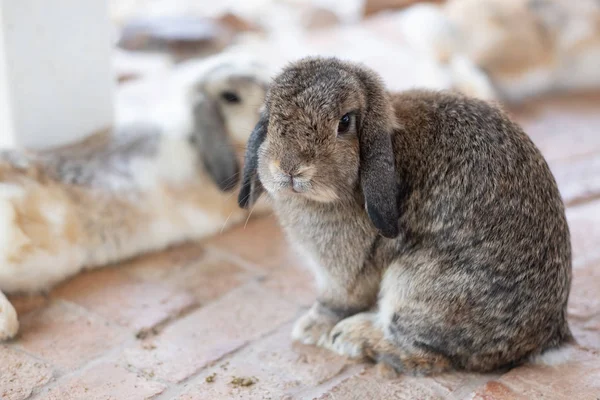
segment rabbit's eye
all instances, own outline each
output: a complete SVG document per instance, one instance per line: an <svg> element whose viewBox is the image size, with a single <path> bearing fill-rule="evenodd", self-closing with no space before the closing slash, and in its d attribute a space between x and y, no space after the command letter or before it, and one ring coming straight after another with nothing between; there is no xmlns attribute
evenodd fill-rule
<svg viewBox="0 0 600 400"><path fill-rule="evenodd" d="M221 97L227 102L233 104L239 103L242 101L241 100L237 94L233 92L227 91L225 91L221 93Z"/></svg>
<svg viewBox="0 0 600 400"><path fill-rule="evenodd" d="M338 134L342 134L348 132L351 126L352 119L351 118L351 114L347 113L339 120L338 127Z"/></svg>

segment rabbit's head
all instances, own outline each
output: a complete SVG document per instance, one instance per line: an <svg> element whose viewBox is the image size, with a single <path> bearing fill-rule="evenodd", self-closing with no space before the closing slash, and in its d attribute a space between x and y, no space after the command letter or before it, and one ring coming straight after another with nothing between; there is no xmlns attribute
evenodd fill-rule
<svg viewBox="0 0 600 400"><path fill-rule="evenodd" d="M391 135L396 125L392 104L379 77L369 69L332 58L307 58L288 66L273 82L267 95L266 107L250 138L247 148L243 182L238 203L244 208L255 202L263 186L274 199L285 201L295 196L317 203L326 203L356 201L358 194L362 194L367 212L374 225L385 236L392 237L398 235L397 185Z"/></svg>
<svg viewBox="0 0 600 400"><path fill-rule="evenodd" d="M265 98L268 81L264 68L255 63L227 61L218 63L212 67L192 87L192 104L193 126L191 141L197 149L207 172L222 191L232 190L238 184L240 171L239 162L243 156L243 152L250 133L259 118L259 109Z"/></svg>

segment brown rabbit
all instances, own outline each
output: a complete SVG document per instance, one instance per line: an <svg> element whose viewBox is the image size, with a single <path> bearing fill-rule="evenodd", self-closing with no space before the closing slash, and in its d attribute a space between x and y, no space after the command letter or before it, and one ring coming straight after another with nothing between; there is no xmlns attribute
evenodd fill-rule
<svg viewBox="0 0 600 400"><path fill-rule="evenodd" d="M341 354L385 362L399 371L427 374L452 369L484 371L515 365L573 340L565 317L571 278L571 246L563 203L545 160L526 134L499 109L485 102L457 94L416 90L390 96L375 73L364 67L334 59L308 58L287 67L274 81L267 95L266 108L249 141L239 202L244 208L256 200L264 186L289 239L312 261L319 289L318 301L294 326L293 339L327 347Z"/></svg>

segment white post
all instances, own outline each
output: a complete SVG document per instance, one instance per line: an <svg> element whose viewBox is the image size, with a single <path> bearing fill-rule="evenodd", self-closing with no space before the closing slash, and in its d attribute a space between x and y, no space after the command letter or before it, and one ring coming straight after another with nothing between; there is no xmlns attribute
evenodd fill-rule
<svg viewBox="0 0 600 400"><path fill-rule="evenodd" d="M49 148L70 143L111 126L113 119L113 95L114 79L111 69L112 34L108 13L108 2L104 0L0 0L0 148L7 147Z"/></svg>

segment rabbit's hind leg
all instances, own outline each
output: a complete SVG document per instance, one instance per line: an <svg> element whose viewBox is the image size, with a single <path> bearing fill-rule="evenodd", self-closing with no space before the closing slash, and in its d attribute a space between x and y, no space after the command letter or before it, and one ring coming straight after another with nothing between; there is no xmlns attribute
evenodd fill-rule
<svg viewBox="0 0 600 400"><path fill-rule="evenodd" d="M357 359L366 359L392 367L397 372L418 375L428 375L440 373L450 369L451 365L450 361L443 355L421 348L414 347L407 343L395 343L387 338L381 325L378 321L378 314L371 312L367 312L354 315L339 322L331 332L328 347L336 353Z"/></svg>
<svg viewBox="0 0 600 400"><path fill-rule="evenodd" d="M16 311L13 306L10 302L0 290L0 341L8 340L14 337L17 333L19 328L19 324Z"/></svg>

